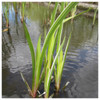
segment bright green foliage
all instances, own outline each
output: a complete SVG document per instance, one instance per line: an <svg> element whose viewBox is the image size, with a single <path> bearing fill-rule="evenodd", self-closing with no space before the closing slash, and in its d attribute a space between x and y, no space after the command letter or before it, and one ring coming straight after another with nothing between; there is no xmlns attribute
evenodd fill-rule
<svg viewBox="0 0 100 100"><path fill-rule="evenodd" d="M32 97L36 97L36 94L42 81L44 80L44 90L46 94L45 95L46 98L49 97L49 93L51 78L53 72L54 70L55 80L55 85L58 91L60 87L60 83L63 69L67 53L71 37L71 33L70 33L66 47L63 56L63 48L62 50L65 41L65 37L61 43L61 39L63 28L63 24L67 21L80 15L88 11L88 10L81 13L77 15L75 15L76 7L78 3L79 2L72 2L68 4L67 2L65 3L63 2L61 4L61 11L60 15L59 15L56 20L56 15L58 6L58 2L55 3L55 6L53 12L51 16L51 21L50 28L46 36L46 30L44 33L44 42L42 50L41 49L41 36L40 34L39 39L37 45L36 53L35 55L34 47L32 43L31 38L29 34L28 30L24 21L24 18L25 4L26 3L22 2L21 12L22 16L22 20L25 33L26 38L30 49L32 61L32 90L29 86L22 73L21 72L21 76L26 85L29 92ZM4 10L6 21L8 23L9 23L8 16L8 4L7 4L5 9ZM67 15L73 8L73 16L69 17L65 19L65 18ZM17 2L15 2L13 3L15 11L16 13L17 11ZM53 57L55 49L57 43L57 48L55 58L54 55ZM43 64L43 71L42 68L42 62ZM66 8L65 5L66 4ZM65 9L64 8L65 6Z"/></svg>
<svg viewBox="0 0 100 100"><path fill-rule="evenodd" d="M96 17L96 14L98 10L97 8L94 13L93 21L93 25L94 25Z"/></svg>
<svg viewBox="0 0 100 100"><path fill-rule="evenodd" d="M51 16L51 27L53 23L54 23L56 15L58 4L58 2L56 2L55 5L53 12Z"/></svg>
<svg viewBox="0 0 100 100"><path fill-rule="evenodd" d="M63 57L63 50L60 51L60 54L57 60L57 66L54 71L55 78L55 82L56 90L58 93L60 86L60 85L62 74L63 69L66 57L69 45L71 37L71 33L70 33L66 47L65 52ZM82 14L90 10L90 9L87 10L82 12L77 15L75 15L77 5L73 8L72 12L72 16L67 18L63 20L59 27L58 32L59 32L58 35L57 40L58 38L57 43L57 53L59 48L60 47L61 39L62 32L63 28L63 23L69 20ZM61 7L63 11L64 8L64 3L61 3Z"/></svg>
<svg viewBox="0 0 100 100"><path fill-rule="evenodd" d="M68 4L68 2L65 2L65 6L69 5Z"/></svg>
<svg viewBox="0 0 100 100"><path fill-rule="evenodd" d="M57 42L59 44L57 45L57 54L60 53L60 57L58 58L58 55L56 55L56 57L55 57L56 60L53 61L53 62L49 63L49 65L47 65L47 69L46 69L46 77L45 77L45 83L44 83L45 92L46 92L45 97L47 98L49 96L49 87L50 87L51 76L54 69L55 64L57 59L58 60L60 58L60 61L59 62L60 62L60 65L57 67L59 71L60 68L59 67L60 65L63 65L63 51L61 50L62 49L62 46L60 46L60 41L61 41L61 33L62 33L62 28L63 28L63 20L60 21L60 23L59 23L59 28L57 34L56 34L58 36L58 41ZM51 43L52 43L52 46L49 44L49 46L51 46L50 50L48 50L49 51L48 57L50 53L52 53L52 50L53 50L52 47L54 48L55 45L55 41L54 41L51 39L52 42ZM63 9L64 9L64 3L61 3L61 10L62 10L62 12L64 11ZM49 61L51 61L51 58L49 57ZM57 19L59 19L60 17L57 18L55 22L57 21ZM63 14L62 13L59 16L62 16ZM60 75L61 76L61 74L57 74L58 76ZM62 68L60 73L62 73ZM52 66L51 66L51 63L52 63ZM53 36L54 34L52 36L54 37L54 36ZM50 55L52 57L52 55ZM62 61L61 63L60 61ZM47 33L50 34L50 33ZM60 51L59 48L60 48ZM59 73L59 72L56 72ZM51 24L53 24L51 23ZM52 26L53 26L54 24ZM69 5L70 5L70 4ZM56 7L56 6L55 6ZM68 7L68 6L67 6ZM66 8L65 8L66 9ZM66 13L67 13L67 12ZM55 14L54 14L55 15ZM52 28L52 27L51 27ZM50 32L50 31L49 31ZM54 31L55 32L55 31ZM56 38L56 37L55 37ZM55 39L56 40L56 39ZM49 48L48 48L49 49ZM50 50L51 50L51 51ZM63 67L63 66L62 66ZM56 74L55 74L56 75ZM58 78L59 78L59 77Z"/></svg>
<svg viewBox="0 0 100 100"><path fill-rule="evenodd" d="M78 14L67 18L63 20L63 24L64 23L72 19L73 18L77 17L91 10L91 8L87 9L87 10L82 12Z"/></svg>
<svg viewBox="0 0 100 100"><path fill-rule="evenodd" d="M64 57L63 55L63 51L60 52L59 62L57 62L57 72L55 72L55 82L56 90L59 91L61 79L63 69L66 57L69 45L71 37L71 32L70 35L68 39L68 40L64 54Z"/></svg>
<svg viewBox="0 0 100 100"><path fill-rule="evenodd" d="M25 3L23 1L22 6L22 17L24 20L24 15Z"/></svg>
<svg viewBox="0 0 100 100"><path fill-rule="evenodd" d="M57 60L57 66L55 74L55 85L57 88L59 83L60 84L61 77L61 73L63 69L62 62L63 64L63 49L62 51L61 49L60 54ZM63 28L63 21L62 21L58 30L59 35L58 33L57 47L57 52L58 52L60 45L61 41L61 37ZM61 11L63 11L65 4L63 1L61 4Z"/></svg>
<svg viewBox="0 0 100 100"><path fill-rule="evenodd" d="M29 33L25 24L25 22L23 22L24 28L25 33L28 44L31 52L32 62L32 97L36 97L36 93L39 86L39 83L36 83L38 81L39 82L39 79L37 78L38 76L38 71L40 70L39 65L40 58L41 54L41 35L39 38L37 46L36 55L35 57L35 55L34 48L30 37ZM37 81L37 79L38 79L38 80Z"/></svg>
<svg viewBox="0 0 100 100"><path fill-rule="evenodd" d="M77 4L71 11L71 16L75 16L76 14L75 15L77 8ZM71 24L73 21L73 17L71 20Z"/></svg>
<svg viewBox="0 0 100 100"><path fill-rule="evenodd" d="M46 93L45 95L46 99L49 95L49 91L51 79L51 77L54 70L55 78L55 82L57 90L57 91L59 90L61 78L64 65L68 49L71 37L71 33L70 33L66 47L64 54L64 56L63 57L63 52L62 48L64 44L65 39L64 37L63 41L61 45L61 38L63 27L63 23L64 23L69 20L84 13L88 11L88 10L81 13L77 15L72 16L66 19L64 19L68 13L72 10L72 8L76 6L77 4L76 2L72 2L71 4L70 2L64 10L64 3L61 3L61 8L62 12L61 13L56 20L55 20L57 9L58 3L55 4L55 6L52 17L51 18L51 26L49 31L47 35L46 34L46 30L44 33L44 38L45 38L42 50L41 52L41 35L39 38L37 45L36 56L34 50L34 49L29 33L25 24L25 22L23 23L25 32L26 38L28 42L31 53L32 59L32 90L30 90L29 86L25 79L23 77L22 72L21 75L24 81L27 86L28 90L29 90L32 97L36 97L36 94L39 87L43 79L44 79L44 89ZM55 58L53 58L53 55L55 48L57 42L57 49ZM44 59L44 66L42 72L41 74L41 69L43 61L43 57ZM55 65L57 62L56 71L55 69ZM47 54L46 52L47 50Z"/></svg>
<svg viewBox="0 0 100 100"><path fill-rule="evenodd" d="M61 13L53 24L48 33L44 42L44 44L42 50L40 60L41 58L39 65L40 67L40 69L43 61L44 54L45 56L46 49L49 43L49 41L51 38L51 37L55 31L59 26L59 25L63 20L66 16L76 4L79 4L77 2L73 2L69 4ZM39 76L40 76L40 75L39 74Z"/></svg>
<svg viewBox="0 0 100 100"><path fill-rule="evenodd" d="M72 10L71 12L71 16L74 16L76 12L77 6L77 4Z"/></svg>
<svg viewBox="0 0 100 100"><path fill-rule="evenodd" d="M53 54L55 46L55 38L54 34L53 34L49 42L48 49L47 59L46 72L45 73L47 77L45 77L44 89L46 93L45 96L46 97L48 97L49 93L49 89L50 83L49 84L45 84L47 83L50 72L51 65L53 60ZM56 15L58 4L58 2L56 2L55 5L53 12L51 16L51 25L50 25L51 27L53 23L54 23Z"/></svg>
<svg viewBox="0 0 100 100"><path fill-rule="evenodd" d="M41 74L39 82L39 87L41 83L45 76L45 72L47 63L47 56L45 51L44 62L44 66L43 64L44 67ZM44 41L46 37L46 27L44 27Z"/></svg>
<svg viewBox="0 0 100 100"><path fill-rule="evenodd" d="M25 24L25 22L23 23L24 27L25 34L29 47L31 52L32 62L32 90L34 90L34 86L33 88L34 85L35 77L35 54L33 45L30 37L29 33Z"/></svg>
<svg viewBox="0 0 100 100"><path fill-rule="evenodd" d="M64 44L65 40L65 37L58 51L52 64L51 68L47 68L46 72L47 70L47 73L45 77L45 81L44 86L46 94L45 93L45 98L48 98L49 94L49 90L50 86L51 78L54 68L56 62L59 54Z"/></svg>
<svg viewBox="0 0 100 100"><path fill-rule="evenodd" d="M39 65L39 61L41 54L41 36L40 36L38 41L36 54L36 66L38 66ZM36 68L37 68L38 67L36 67Z"/></svg>
<svg viewBox="0 0 100 100"><path fill-rule="evenodd" d="M60 25L62 24L64 19L69 12L70 12L73 7L75 7L76 4L77 6L77 2L73 2L68 5L67 6L61 13L55 21L55 17L57 9L58 8L55 8L54 13L54 18L52 15L51 20L52 20L51 23L52 24L48 33L45 38L42 50L41 52L41 35L39 38L37 46L36 57L35 54L34 49L29 33L25 24L25 22L23 23L25 32L26 38L28 42L29 47L31 52L32 60L32 93L32 97L36 97L36 94L40 84L41 84L42 80L44 77L45 76L44 86L46 94L45 93L45 97L48 97L49 95L49 90L50 86L51 76L53 72L55 64L57 61L57 60L60 52L60 59L62 62L62 57L63 53L62 52L62 48L64 44L65 39L63 39L63 41L61 45L60 45L55 57L54 61L53 58L53 54L57 38L57 36L58 36L60 32L57 32L56 34L56 30L61 27ZM43 58L45 58L44 64L45 62L43 69L41 74L41 69L43 61ZM47 57L46 56L46 52L48 46L48 50ZM55 7L57 7L58 3L56 3Z"/></svg>
<svg viewBox="0 0 100 100"><path fill-rule="evenodd" d="M21 17L22 15L21 22L25 21L24 20L24 16L25 6L25 2L22 2L21 11Z"/></svg>
<svg viewBox="0 0 100 100"><path fill-rule="evenodd" d="M39 68L39 64L41 55L41 37L40 35L38 42L36 55L36 72L35 83L36 81L35 85L37 89L38 88L39 80L39 76L38 78L39 72L38 71L42 69Z"/></svg>

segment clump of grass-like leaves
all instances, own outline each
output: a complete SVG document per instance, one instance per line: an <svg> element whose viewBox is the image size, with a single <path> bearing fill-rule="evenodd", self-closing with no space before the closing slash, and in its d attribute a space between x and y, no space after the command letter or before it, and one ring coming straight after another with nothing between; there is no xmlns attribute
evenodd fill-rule
<svg viewBox="0 0 100 100"><path fill-rule="evenodd" d="M75 2L72 2L68 4L65 8L64 10L64 7L65 3L61 3L61 12L59 16L58 16L56 20L55 21L58 4L58 1L57 3L56 1L54 10L51 16L51 25L49 30L46 36L46 32L45 34L45 38L43 46L41 51L41 36L40 34L39 39L37 45L36 53L35 55L34 48L34 47L32 43L31 38L29 34L28 30L24 21L23 22L24 29L27 41L31 52L32 62L32 90L29 86L22 73L21 74L22 78L26 85L30 94L32 97L36 97L39 87L40 86L42 81L44 80L44 92L45 96L43 97L47 98L49 97L49 93L51 78L53 72L54 70L55 76L55 84L57 91L58 91L60 87L60 83L63 69L67 53L69 44L70 42L71 37L71 33L70 33L66 47L64 54L64 57L63 55L63 51L62 49L65 41L65 37L62 42L61 44L61 36L63 27L63 23L79 15L76 15L72 16L66 19L65 18L70 11L79 3ZM57 51L55 57L54 56L54 52L56 44L57 42ZM44 62L43 66L43 70L42 67L42 63ZM44 58L44 61L43 60Z"/></svg>
<svg viewBox="0 0 100 100"><path fill-rule="evenodd" d="M68 44L67 43L66 47L64 55L64 58L63 55L63 50L61 50L59 55L57 59L57 63L56 61L57 65L56 69L54 73L55 73L55 81L56 91L59 91L61 78L64 64L65 62L66 57L68 48L70 41L71 35L71 33L69 37ZM63 20L60 25L58 30L57 43L57 53L61 44L61 39L63 28ZM61 3L61 11L63 11L65 4L66 3Z"/></svg>
<svg viewBox="0 0 100 100"><path fill-rule="evenodd" d="M64 42L65 38L63 41L61 46L60 46L58 51L53 62L52 61L52 65L51 67L47 64L49 66L45 66L44 65L43 71L42 69L42 73L41 74L41 70L43 59L47 49L47 46L49 46L51 38L52 39L54 39L54 37L53 37L55 34L56 29L60 26L59 25L63 20L66 16L77 3L75 2L73 2L69 4L62 12L55 21L53 20L51 27L45 39L42 50L42 52L40 48L41 48L41 36L40 36L38 41L36 55L35 54L34 49L29 33L25 24L25 22L23 22L25 32L26 38L28 42L30 48L32 60L32 90L28 89L30 90L30 93L32 97L36 97L36 95L38 88L42 81L41 81L45 75L45 72L46 71L45 84L44 82L46 89L45 87L46 96L44 97L48 97L49 93L49 91L48 93L49 89L51 77L54 67L55 64L59 53L62 47L63 47ZM49 52L48 55L49 57ZM46 70L45 69L45 68L46 67Z"/></svg>

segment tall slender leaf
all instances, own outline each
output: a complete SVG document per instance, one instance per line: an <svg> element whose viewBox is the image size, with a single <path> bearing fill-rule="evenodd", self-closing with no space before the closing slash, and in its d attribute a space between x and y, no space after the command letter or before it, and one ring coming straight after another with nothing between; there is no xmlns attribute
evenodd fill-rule
<svg viewBox="0 0 100 100"><path fill-rule="evenodd" d="M63 65L62 65L64 68L64 64L65 62L68 49L70 43L71 37L72 32L71 32L68 39L67 44L65 49L63 61ZM61 73L62 73L62 72L61 71Z"/></svg>
<svg viewBox="0 0 100 100"><path fill-rule="evenodd" d="M63 51L61 49L60 54L57 60L57 69L56 67L57 71L55 75L55 83L56 87L60 85L57 84L59 84L60 76L60 72L62 69L63 55ZM58 36L57 47L57 53L58 51L60 46L62 33L63 27L63 21L62 21L58 30L58 34L59 32ZM61 11L63 11L65 3L63 1L61 4Z"/></svg>
<svg viewBox="0 0 100 100"><path fill-rule="evenodd" d="M56 61L61 50L64 44L65 40L65 37L58 51L52 64L51 69L49 67L47 70L47 76L46 74L45 79L46 77L44 85L45 87L45 93L46 91L45 97L47 98L49 95L49 90L50 86L51 76L53 72Z"/></svg>
<svg viewBox="0 0 100 100"><path fill-rule="evenodd" d="M30 37L29 33L25 24L25 22L23 22L25 34L29 47L31 52L32 62L32 90L34 90L34 86L33 88L34 85L35 75L35 54L33 45Z"/></svg>
<svg viewBox="0 0 100 100"><path fill-rule="evenodd" d="M39 63L39 68L40 68L39 72L39 76L38 77L40 77L41 66L42 64L43 58L45 54L45 52L49 42L49 40L53 34L54 32L57 28L58 26L59 28L59 25L63 20L66 16L71 10L74 6L78 4L77 2L71 2L61 13L51 27L48 33L44 42L44 44L42 50L40 59L41 59ZM40 78L38 78L38 79L39 79Z"/></svg>
<svg viewBox="0 0 100 100"><path fill-rule="evenodd" d="M93 25L94 25L96 17L96 14L98 10L97 8L94 13L93 21Z"/></svg>
<svg viewBox="0 0 100 100"><path fill-rule="evenodd" d="M55 5L53 12L51 16L51 27L53 23L54 23L56 15L58 4L58 2L56 2Z"/></svg>

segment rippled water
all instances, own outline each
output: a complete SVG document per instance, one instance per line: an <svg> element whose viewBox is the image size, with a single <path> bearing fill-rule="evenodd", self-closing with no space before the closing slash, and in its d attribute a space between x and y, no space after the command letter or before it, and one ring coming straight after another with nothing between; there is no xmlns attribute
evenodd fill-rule
<svg viewBox="0 0 100 100"><path fill-rule="evenodd" d="M65 63L63 72L61 84L61 89L68 80L71 83L66 87L65 91L60 91L60 93L58 94L54 94L55 99L56 98L91 98L97 98L98 96L98 21L97 19L93 28L92 27L92 23L93 19L91 18L81 16L75 19L72 26L70 21L64 24L63 34L63 38L65 35L68 39L68 36L71 30L71 29L73 25L73 31L71 41ZM24 32L23 26L20 21L20 14L19 12L17 16L14 12L12 5L9 9L9 17L10 31L8 32L3 32L2 35L2 93L3 97L16 97L14 98L23 97L29 97L26 87L21 78L19 71L22 71L30 85L31 87L32 77L32 65L30 52ZM25 12L26 18L26 23L35 49L36 51L36 47L39 35L42 33L43 35L43 24L45 20L44 19L48 20L50 17L51 9L49 13L46 7L38 5L39 4L31 4L31 6L30 7L26 7L27 10ZM50 94L52 94L54 86L51 84L50 90L51 88ZM3 30L5 25L5 20L3 16ZM40 91L43 92L43 84L40 88ZM42 38L42 42L41 46L43 43L43 36Z"/></svg>

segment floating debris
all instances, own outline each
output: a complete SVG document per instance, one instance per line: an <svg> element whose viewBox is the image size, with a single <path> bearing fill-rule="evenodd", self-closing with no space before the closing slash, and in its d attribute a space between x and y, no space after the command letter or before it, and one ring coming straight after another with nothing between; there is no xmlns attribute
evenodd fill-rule
<svg viewBox="0 0 100 100"><path fill-rule="evenodd" d="M8 28L7 28L2 31L4 32L8 31Z"/></svg>
<svg viewBox="0 0 100 100"><path fill-rule="evenodd" d="M64 92L64 90L68 85L70 82L69 81L67 82L66 83L62 89Z"/></svg>

